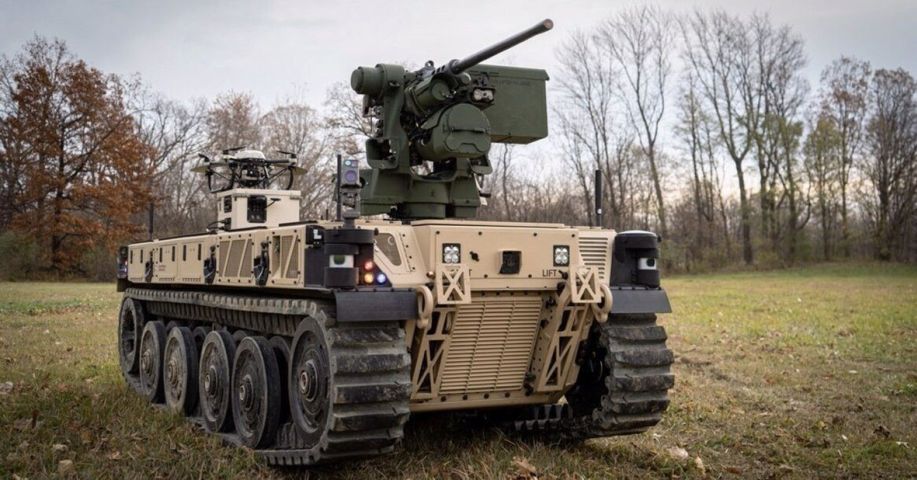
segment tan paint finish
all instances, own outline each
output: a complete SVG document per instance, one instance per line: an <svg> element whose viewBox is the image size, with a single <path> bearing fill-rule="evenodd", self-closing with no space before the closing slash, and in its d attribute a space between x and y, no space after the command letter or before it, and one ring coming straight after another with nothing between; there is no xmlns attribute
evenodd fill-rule
<svg viewBox="0 0 917 480"><path fill-rule="evenodd" d="M412 356L414 388L412 411L427 411L557 402L579 374L574 357L592 322L597 320L595 301L577 297L568 280L577 278L575 271L590 272L601 282L608 282L613 231L551 224L516 224L470 221L420 221L410 225L378 220L360 220L358 227L378 229L375 262L395 287L430 289L435 303L430 319L405 319L406 342ZM223 232L134 244L129 247L128 280L145 285L144 263L152 253L154 262L153 284L204 285L202 261L213 251L219 262L214 286L257 288L252 272L252 259L266 249L272 267L267 287L302 290L305 268L305 224L265 229ZM503 250L521 251L521 268L519 274L499 274ZM461 245L461 264L449 265L442 262L442 247L446 243ZM570 267L554 267L553 251L556 244L570 247ZM339 224L320 221L321 227L334 228Z"/></svg>

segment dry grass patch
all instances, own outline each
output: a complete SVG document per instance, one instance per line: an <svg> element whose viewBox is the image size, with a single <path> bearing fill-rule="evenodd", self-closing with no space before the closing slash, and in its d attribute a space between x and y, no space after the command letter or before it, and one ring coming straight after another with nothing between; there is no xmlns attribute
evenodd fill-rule
<svg viewBox="0 0 917 480"><path fill-rule="evenodd" d="M314 470L319 478L554 478L750 477L754 478L867 477L903 478L917 476L917 268L869 264L825 266L779 272L680 277L664 281L677 313L663 317L676 355L676 384L669 413L656 429L638 436L594 440L578 445L551 445L507 435L459 416L427 415L412 418L403 447L395 455ZM121 379L114 345L118 296L108 284L0 283L0 478L76 476L91 478L285 477L302 476L302 470L276 470L265 467L248 452L223 446L177 417L149 407L127 389Z"/></svg>

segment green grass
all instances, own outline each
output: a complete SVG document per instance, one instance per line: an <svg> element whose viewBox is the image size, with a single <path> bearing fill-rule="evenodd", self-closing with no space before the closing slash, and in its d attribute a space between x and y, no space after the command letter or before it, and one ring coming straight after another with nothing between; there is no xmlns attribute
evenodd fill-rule
<svg viewBox="0 0 917 480"><path fill-rule="evenodd" d="M686 276L664 280L676 312L663 317L676 358L672 404L662 423L650 432L636 436L594 440L575 446L555 446L508 436L495 429L464 422L461 417L438 415L415 416L408 425L405 443L394 455L317 470L320 478L526 478L514 459L525 460L538 470L539 478L684 477L789 478L917 477L917 268L880 264L822 266L776 272ZM120 376L114 344L119 296L112 285L72 283L0 283L0 382L14 382L13 391L0 395L0 478L17 476L32 478L57 477L61 460L73 461L71 474L86 478L295 477L301 470L271 470L244 450L223 447L217 439L204 435L178 417L150 407L127 389ZM681 461L668 452L675 446L686 449L690 458Z"/></svg>

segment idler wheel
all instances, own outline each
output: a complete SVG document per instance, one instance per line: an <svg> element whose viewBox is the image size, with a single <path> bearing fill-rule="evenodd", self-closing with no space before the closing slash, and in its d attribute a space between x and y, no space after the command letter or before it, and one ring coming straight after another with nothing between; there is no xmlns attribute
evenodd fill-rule
<svg viewBox="0 0 917 480"><path fill-rule="evenodd" d="M279 426L281 403L280 375L274 351L270 344L264 337L256 336L243 338L236 351L232 379L232 396L233 418L237 432L243 444L251 448L263 448L269 446L274 440Z"/></svg>
<svg viewBox="0 0 917 480"><path fill-rule="evenodd" d="M190 329L186 327L177 327L172 329L168 336L164 350L163 371L165 402L170 409L188 416L193 415L198 399L198 386L197 377L199 369L198 364L199 360L197 347Z"/></svg>
<svg viewBox="0 0 917 480"><path fill-rule="evenodd" d="M139 372L141 393L152 403L162 402L163 392L162 367L163 351L166 338L164 324L159 321L152 321L145 325L141 339L139 353Z"/></svg>
<svg viewBox="0 0 917 480"><path fill-rule="evenodd" d="M120 308L118 327L118 343L119 361L122 373L133 388L137 388L139 384L139 366L140 360L139 347L144 325L144 318L141 304L135 300L125 297Z"/></svg>
<svg viewBox="0 0 917 480"><path fill-rule="evenodd" d="M207 429L212 432L231 432L233 425L233 420L231 410L231 389L232 367L236 352L236 345L230 333L225 330L215 330L206 335L201 352L199 365L198 384L198 389L202 416Z"/></svg>

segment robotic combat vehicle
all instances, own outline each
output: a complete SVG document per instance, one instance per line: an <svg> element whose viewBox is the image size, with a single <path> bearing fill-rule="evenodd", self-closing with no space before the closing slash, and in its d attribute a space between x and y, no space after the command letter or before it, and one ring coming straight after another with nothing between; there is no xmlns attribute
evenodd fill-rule
<svg viewBox="0 0 917 480"><path fill-rule="evenodd" d="M481 200L481 179L492 171L488 153L493 142L525 144L547 137L546 74L543 70L481 64L485 60L553 27L549 19L474 55L436 67L431 61L416 72L391 63L355 69L350 81L375 129L366 142L367 169L353 158L338 163L339 221L300 221L300 192L292 189L292 176L302 173L294 158L268 159L259 151L230 149L198 166L218 200L215 227L203 233L132 244L119 249L118 291L124 292L118 324L118 348L122 371L130 386L149 400L186 415L234 444L249 447L273 465L309 465L394 451L411 412L474 410L493 412L512 429L552 439L571 440L642 432L659 422L674 382L664 328L656 324L656 314L671 311L657 268L659 238L654 233L551 224L490 222L473 219Z"/></svg>

